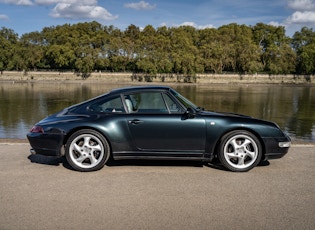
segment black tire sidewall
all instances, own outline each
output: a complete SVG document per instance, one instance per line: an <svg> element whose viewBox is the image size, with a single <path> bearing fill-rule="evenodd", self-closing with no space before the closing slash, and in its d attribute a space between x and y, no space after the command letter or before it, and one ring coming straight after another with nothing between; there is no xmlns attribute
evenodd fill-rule
<svg viewBox="0 0 315 230"><path fill-rule="evenodd" d="M87 129L83 129L73 133L67 141L65 148L65 154L67 161L73 169L78 171L85 172L95 171L100 169L103 168L107 161L110 155L110 147L106 139L98 132L94 130ZM72 161L71 157L70 156L70 147L75 138L83 134L92 135L98 138L102 143L104 149L104 153L103 157L99 163L95 166L91 168L84 168L80 167Z"/></svg>

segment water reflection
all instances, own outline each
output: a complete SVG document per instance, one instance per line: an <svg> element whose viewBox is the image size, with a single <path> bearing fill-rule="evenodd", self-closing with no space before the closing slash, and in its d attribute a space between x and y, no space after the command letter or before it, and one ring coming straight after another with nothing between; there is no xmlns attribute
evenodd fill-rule
<svg viewBox="0 0 315 230"><path fill-rule="evenodd" d="M196 85L178 85L173 87L196 104L209 110L216 111L231 112L244 114L263 119L275 121L283 129L295 140L301 140L315 142L315 87L307 86L259 85L230 85L208 85L204 86ZM54 113L63 108L104 93L114 88L125 86L117 84L109 84L49 83L0 83L0 138L15 138L24 139L26 134L33 124L50 114Z"/></svg>
<svg viewBox="0 0 315 230"><path fill-rule="evenodd" d="M303 86L263 85L265 86L245 85L225 85L220 87L216 86L211 87L205 86L199 86L186 88L184 87L179 87L178 90L192 100L197 102L208 110L246 114L251 116L276 122L280 127L289 133L294 140L302 140L315 142L315 87Z"/></svg>

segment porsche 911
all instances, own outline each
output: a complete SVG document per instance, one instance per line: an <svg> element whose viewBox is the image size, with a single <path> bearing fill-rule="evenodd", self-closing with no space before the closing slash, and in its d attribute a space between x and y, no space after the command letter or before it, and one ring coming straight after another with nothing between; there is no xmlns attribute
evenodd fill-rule
<svg viewBox="0 0 315 230"><path fill-rule="evenodd" d="M283 157L288 151L291 142L289 137L275 123L243 115L208 111L194 104L172 88L165 86L135 86L116 89L97 97L69 107L47 117L36 124L27 135L31 148L31 153L49 156L65 156L69 164L74 170L86 172L98 170L102 168L108 160L137 159L162 160L194 160L208 162L218 159L222 166L229 170L236 172L242 172L249 171L263 161Z"/></svg>

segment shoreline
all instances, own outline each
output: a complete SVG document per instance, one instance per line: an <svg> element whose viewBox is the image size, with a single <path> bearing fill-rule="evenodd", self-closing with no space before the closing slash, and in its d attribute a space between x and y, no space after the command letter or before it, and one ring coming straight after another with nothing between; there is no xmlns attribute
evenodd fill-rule
<svg viewBox="0 0 315 230"><path fill-rule="evenodd" d="M150 77L139 74L135 75L129 72L121 73L93 72L88 78L84 79L78 74L73 72L54 72L32 71L25 73L22 71L3 71L0 75L0 82L15 83L24 83L47 82L57 81L61 83L111 83L115 84L119 83L134 84L147 84L151 83L155 84L159 83L160 84L206 84L271 84L306 85L315 85L315 75L279 75L257 74L202 74L198 74L194 77L172 74L161 74L154 77Z"/></svg>

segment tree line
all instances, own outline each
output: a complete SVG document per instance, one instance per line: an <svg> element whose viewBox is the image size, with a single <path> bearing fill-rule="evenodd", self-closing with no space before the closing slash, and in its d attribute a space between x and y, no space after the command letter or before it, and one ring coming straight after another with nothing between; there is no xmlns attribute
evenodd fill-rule
<svg viewBox="0 0 315 230"><path fill-rule="evenodd" d="M261 73L274 74L298 74L309 75L315 73L315 32L310 28L304 27L299 31L294 33L293 38L286 36L284 27L268 25L263 23L258 23L254 26L241 25L234 23L215 28L197 29L191 26L169 27L163 26L158 28L148 25L142 29L132 24L123 31L113 26L106 26L94 21L71 25L67 24L43 28L41 32L32 32L24 34L20 37L11 29L2 27L0 31L0 71L11 70L25 71L44 70L73 71L80 73L84 77L95 71L118 72L130 72L144 74L151 76L167 74L178 74L190 76L205 73L222 73L227 72L245 74Z"/></svg>

